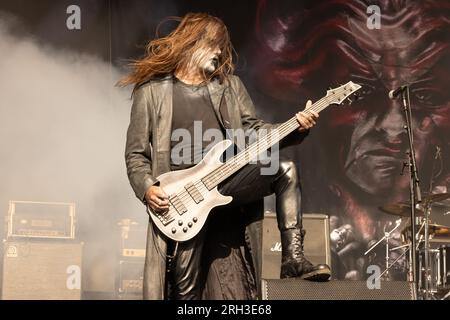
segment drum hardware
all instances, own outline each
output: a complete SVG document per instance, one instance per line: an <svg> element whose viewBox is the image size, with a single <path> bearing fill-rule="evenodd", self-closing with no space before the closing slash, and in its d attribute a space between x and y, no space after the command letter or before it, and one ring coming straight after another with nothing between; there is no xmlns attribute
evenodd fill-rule
<svg viewBox="0 0 450 320"><path fill-rule="evenodd" d="M424 259L426 262L426 258L427 250L420 250L419 261L419 267L420 275L418 280L419 282L419 288L425 286L425 290L431 295L435 295L438 291L438 287L442 287L442 276L440 272L440 257L438 249L428 249L428 268L424 263Z"/></svg>
<svg viewBox="0 0 450 320"><path fill-rule="evenodd" d="M436 279L435 271L440 272L436 269L436 260L434 264L432 272L430 271L431 253L435 254L435 251L430 250L430 243L429 241L432 235L430 233L430 225L429 221L433 202L443 201L450 198L450 193L432 193L434 180L442 169L442 161L441 150L439 146L436 146L436 150L431 169L432 174L430 179L428 193L423 195L424 223L424 235L425 239L424 246L424 269L425 267L424 280L425 284L424 289L424 298L427 300L433 298L440 283L436 282L436 288L432 288L434 283L431 281ZM423 288L420 282L422 278L422 267L421 263L422 257L421 252L419 252L419 267L420 275L417 281L418 289ZM441 169L437 173L435 169L438 158L441 162ZM414 224L412 224L412 230L414 233ZM440 264L438 260L437 266L440 267ZM411 197L411 201L413 201L415 197ZM435 259L440 257L433 255ZM437 278L440 278L438 274ZM419 205L421 204L419 200Z"/></svg>
<svg viewBox="0 0 450 320"><path fill-rule="evenodd" d="M438 250L439 250L439 254L440 262L438 266L439 270L440 279L441 287L445 289L450 291L450 246L448 245L441 245Z"/></svg>
<svg viewBox="0 0 450 320"><path fill-rule="evenodd" d="M444 289L444 293L447 289L447 293L440 299L443 300L450 298L450 246L448 245L442 245L439 247L439 251L440 263L438 267L439 267L442 283L442 288Z"/></svg>
<svg viewBox="0 0 450 320"><path fill-rule="evenodd" d="M446 277L447 269L445 259L445 250L443 256L441 250L435 249L431 249L429 241L432 237L450 237L450 228L446 226L431 224L429 219L434 203L446 200L450 198L450 193L438 193L434 194L430 193L424 195L424 204L425 220L424 229L425 242L423 252L419 252L419 269L420 275L418 281L418 288L424 288L425 299L434 298L440 288L446 288ZM430 183L430 192L432 189L432 183ZM422 273L424 270L423 279L422 278ZM422 285L422 281L424 282L424 286ZM440 264L442 260L443 265Z"/></svg>
<svg viewBox="0 0 450 320"><path fill-rule="evenodd" d="M402 258L408 253L409 253L409 264L408 268L409 272L408 277L408 281L412 281L412 273L411 275L412 269L412 265L411 267L412 261L411 253L410 246L411 248L411 243L410 243L403 245L399 246L389 249L389 252L398 250L403 248L407 248L400 256L391 263L391 265L386 268L377 278L377 280L381 279L384 276L385 272L387 277L388 270L393 266ZM420 235L416 244L416 249L417 251L420 246L420 245L424 240L422 235ZM386 251L386 256L388 260L388 251Z"/></svg>
<svg viewBox="0 0 450 320"><path fill-rule="evenodd" d="M395 251L399 249L407 247L409 248L410 246L409 242L408 244L406 244L392 248L391 247L390 251Z"/></svg>
<svg viewBox="0 0 450 320"><path fill-rule="evenodd" d="M440 299L441 300L447 300L445 299L450 298L450 291L446 293L445 296Z"/></svg>
<svg viewBox="0 0 450 320"><path fill-rule="evenodd" d="M415 229L415 224L411 223L410 226L405 228L402 233L405 234L405 238L410 239L410 242L416 244L414 252L410 250L409 280L413 279L417 286L418 292L421 292L426 300L430 299L437 292L432 289L430 266L430 255L429 240L433 233L429 229L434 225L431 225L429 219L431 208L431 200L434 197L428 196L427 198L423 197L424 205L418 204L415 211L421 213L420 216L422 220L418 230ZM420 251L420 244L423 240L424 244L424 248ZM412 208L407 202L405 205L411 209ZM417 260L418 263L417 268L414 267ZM436 227L433 231L437 230Z"/></svg>
<svg viewBox="0 0 450 320"><path fill-rule="evenodd" d="M385 261L385 269L380 275L377 279L377 280L381 278L384 274L387 278L389 275L389 270L394 264L397 260L392 264L390 266L389 261L389 251L390 253L389 245L389 241L393 232L398 229L401 224L401 219L397 219L395 227L391 229L393 230L387 231L386 230L384 236L367 250L364 254L365 256L369 253L382 242L385 241L385 254L386 252Z"/></svg>
<svg viewBox="0 0 450 320"><path fill-rule="evenodd" d="M389 269L409 253L408 258L409 262L408 267L408 280L412 282L413 276L412 253L415 252L410 250L412 238L416 241L416 246L417 260L418 264L416 282L419 292L423 299L449 299L450 295L450 277L450 271L446 271L450 264L447 251L450 246L442 246L438 249L430 247L430 240L435 239L439 239L443 240L450 239L450 227L443 225L432 223L430 217L432 210L436 203L441 207L445 204L441 202L450 198L450 193L443 193L433 194L429 193L423 195L423 202L415 207L415 214L419 221L414 237L411 238L412 230L410 222L401 232L403 238L404 244L393 248L389 248L388 241L391 237L392 232L396 230L399 226L398 220L397 225L365 253L368 254L377 245L386 240L386 268L378 278L385 277L389 274ZM380 210L394 216L407 218L410 214L411 206L409 202L399 202L401 203L390 204L379 207ZM389 255L387 253L401 249L405 250L390 264L388 263Z"/></svg>
<svg viewBox="0 0 450 320"><path fill-rule="evenodd" d="M447 279L446 278L447 268L446 263L441 264L441 261L446 259L444 256L446 249L443 255L440 250L430 248L430 240L434 237L450 237L450 228L446 226L434 224L430 223L430 217L434 200L438 201L447 200L450 194L446 193L441 193L439 194L428 194L424 196L424 203L423 210L425 214L423 218L423 222L416 235L416 237L420 235L424 237L424 245L422 250L419 250L419 273L417 281L418 288L423 294L425 299L435 299L436 295L440 289L445 289Z"/></svg>
<svg viewBox="0 0 450 320"><path fill-rule="evenodd" d="M419 265L421 273L421 277L419 277L419 287L424 295L427 295L424 288L428 281L428 298L436 299L446 293L442 299L445 299L449 297L450 288L449 284L450 276L450 272L448 269L449 261L449 257L447 254L449 247L448 245L444 245L437 248L431 248L427 251L430 256L428 270L428 275L426 272L426 266L424 265L425 249L420 250Z"/></svg>

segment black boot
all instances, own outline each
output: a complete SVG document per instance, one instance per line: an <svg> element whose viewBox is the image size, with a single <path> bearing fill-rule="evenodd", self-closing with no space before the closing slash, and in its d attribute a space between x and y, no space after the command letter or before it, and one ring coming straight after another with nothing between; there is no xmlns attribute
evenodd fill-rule
<svg viewBox="0 0 450 320"><path fill-rule="evenodd" d="M303 253L303 241L304 231L303 233L298 229L289 229L281 232L282 254L282 263L281 267L280 278L292 278L294 277L314 281L325 281L329 280L331 273L329 266L325 264L314 265L309 261L306 258Z"/></svg>
<svg viewBox="0 0 450 320"><path fill-rule="evenodd" d="M303 237L305 232L301 233L302 227L301 192L300 191L296 167L294 163L290 161L280 161L280 169L273 185L274 191L276 195L277 219L281 236L282 250L282 263L280 275L281 278L299 277L305 279L319 281L327 281L330 277L330 268L326 265L319 265L315 266L304 257L303 250Z"/></svg>

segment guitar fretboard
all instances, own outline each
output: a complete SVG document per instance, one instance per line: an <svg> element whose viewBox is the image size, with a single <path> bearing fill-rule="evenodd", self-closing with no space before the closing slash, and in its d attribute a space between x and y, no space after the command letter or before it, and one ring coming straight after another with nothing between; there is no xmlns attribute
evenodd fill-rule
<svg viewBox="0 0 450 320"><path fill-rule="evenodd" d="M275 128L271 129L268 133L228 160L220 166L204 177L201 180L210 191L223 181L250 162L256 159L259 155L278 143L289 134L300 127L300 125L296 117L296 115ZM331 104L329 99L326 96L317 101L308 109L319 113Z"/></svg>

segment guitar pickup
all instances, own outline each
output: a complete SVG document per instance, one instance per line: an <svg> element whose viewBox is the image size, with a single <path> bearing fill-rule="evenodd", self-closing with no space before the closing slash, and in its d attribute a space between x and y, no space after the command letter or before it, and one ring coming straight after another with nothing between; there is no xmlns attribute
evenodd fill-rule
<svg viewBox="0 0 450 320"><path fill-rule="evenodd" d="M169 201L170 203L175 209L178 213L179 215L183 215L187 210L183 203L179 198L177 195L173 195L169 197Z"/></svg>
<svg viewBox="0 0 450 320"><path fill-rule="evenodd" d="M197 204L204 200L203 196L201 194L197 188L193 183L190 183L185 186L186 191L188 192L191 197L195 202Z"/></svg>

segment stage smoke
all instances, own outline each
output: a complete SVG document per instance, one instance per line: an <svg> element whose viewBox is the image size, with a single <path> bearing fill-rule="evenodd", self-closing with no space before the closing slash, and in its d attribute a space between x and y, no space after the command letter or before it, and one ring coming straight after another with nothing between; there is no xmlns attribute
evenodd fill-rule
<svg viewBox="0 0 450 320"><path fill-rule="evenodd" d="M2 216L8 212L8 200L19 200L65 202L75 202L78 221L78 239L85 242L85 261L109 261L116 253L117 236L121 234L116 222L121 218L126 217L146 223L146 213L135 197L127 180L124 156L125 139L131 103L129 90L119 89L113 85L121 76L116 68L94 56L83 55L70 51L60 50L44 45L29 37L18 34L16 24L7 23L4 14L0 20L0 157L1 161L0 172L0 207ZM0 226L3 232L3 221Z"/></svg>

